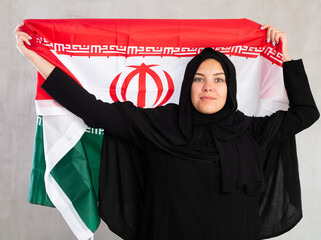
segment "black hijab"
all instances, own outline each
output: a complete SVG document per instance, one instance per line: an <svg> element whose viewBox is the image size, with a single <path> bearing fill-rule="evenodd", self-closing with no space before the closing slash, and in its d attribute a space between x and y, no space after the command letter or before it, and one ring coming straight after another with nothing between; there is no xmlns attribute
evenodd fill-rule
<svg viewBox="0 0 321 240"><path fill-rule="evenodd" d="M219 122L225 120L230 117L234 115L237 109L236 90L237 90L236 79L236 75L234 66L230 60L223 54L219 52L215 51L211 48L204 48L202 52L192 59L188 64L186 68L180 94L179 107L179 125L183 132L186 136L190 136L191 132L192 122L192 114L196 120L207 122L211 121L214 122ZM191 102L191 87L193 82L194 76L201 63L208 59L214 59L218 61L221 65L225 74L228 89L228 93L226 103L222 110L214 114L202 114L195 110Z"/></svg>
<svg viewBox="0 0 321 240"><path fill-rule="evenodd" d="M146 139L165 151L186 160L197 160L213 165L213 157L218 156L221 169L222 191L228 193L233 193L237 187L241 187L250 195L257 195L262 193L260 204L260 214L262 222L261 237L268 237L276 236L293 227L301 219L300 189L299 187L294 137L281 144L270 146L273 139L277 138L276 134L283 119L284 113L280 112L274 114L269 119L265 118L256 126L256 118L247 117L237 109L236 90L236 76L234 66L224 54L217 52L210 48L205 48L202 52L191 60L187 65L182 86L179 105L170 104L152 109L139 109L129 102L115 104L132 125ZM100 216L114 232L126 239L135 239L138 233L140 220L142 215L146 184L148 175L146 167L148 160L144 154L144 149L140 149L131 142L116 138L105 133L102 148L99 188L104 190L99 192L99 206ZM220 62L226 76L228 88L228 93L226 103L222 110L214 114L202 114L196 111L192 105L190 95L190 91L194 75L200 64L208 58L212 58ZM209 144L204 145L203 138L207 138ZM195 142L195 132L199 133ZM258 131L252 131L254 127ZM292 207L284 209L284 206ZM278 217L282 213L282 218Z"/></svg>
<svg viewBox="0 0 321 240"><path fill-rule="evenodd" d="M236 187L245 186L248 194L256 194L262 191L264 185L262 167L259 158L259 152L251 137L247 132L250 122L241 112L237 111L237 102L236 95L237 89L235 65L225 55L210 48L204 48L202 52L191 60L187 65L182 85L179 106L179 125L188 142L198 143L203 138L207 137L206 131L208 131L214 143L214 148L217 148L220 160L222 183L222 188L224 192L234 192ZM220 63L225 74L228 92L226 102L224 106L219 112L212 114L203 114L195 110L191 102L191 88L196 71L199 67L206 59L214 59ZM195 134L199 138L195 141ZM204 155L209 154L204 151Z"/></svg>
<svg viewBox="0 0 321 240"><path fill-rule="evenodd" d="M154 144L165 151L187 160L197 160L213 164L217 164L217 159L220 158L222 187L223 192L234 192L236 187L244 186L249 194L257 194L261 192L264 186L262 168L259 155L259 151L252 138L247 131L250 123L249 118L245 117L243 113L237 111L236 88L236 75L234 65L225 55L210 48L205 48L202 52L193 58L187 65L182 85L179 105L171 104L153 109L145 109L135 108L132 103L128 102L122 103L115 103L134 126L145 137ZM193 106L191 102L191 88L195 73L202 62L208 58L212 58L220 62L225 73L228 91L226 103L222 109L218 112L213 114L203 114L198 112ZM204 147L204 142L208 143Z"/></svg>

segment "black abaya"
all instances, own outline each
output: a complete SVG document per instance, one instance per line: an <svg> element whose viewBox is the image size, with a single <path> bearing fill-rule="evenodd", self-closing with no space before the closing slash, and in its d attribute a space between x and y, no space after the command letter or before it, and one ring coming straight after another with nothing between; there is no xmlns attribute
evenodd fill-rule
<svg viewBox="0 0 321 240"><path fill-rule="evenodd" d="M295 148L294 134L309 126L318 118L319 114L312 96L301 60L284 63L285 84L290 100L290 110L285 112L280 111L269 117L260 118L248 117L239 112L235 112L234 95L229 97L233 107L227 109L229 120L236 130L231 134L215 127L206 131L207 125L193 125L187 135L179 123L180 115L179 105L171 104L153 109L144 109L136 108L130 102L109 104L98 101L59 69L55 68L42 86L55 100L83 119L88 126L104 128L106 132L103 145L100 178L99 208L101 216L112 231L125 239L161 240L194 239L240 240L257 239L275 236L290 230L302 217L298 172ZM226 170L225 160L229 153L224 153L222 146L228 146L234 140L237 146L231 148L242 161L238 161L234 175ZM248 161L237 144L243 140L249 143L244 150L257 158ZM215 130L223 134L223 143L217 134ZM203 132L200 138L195 133ZM235 182L227 177L235 177Z"/></svg>

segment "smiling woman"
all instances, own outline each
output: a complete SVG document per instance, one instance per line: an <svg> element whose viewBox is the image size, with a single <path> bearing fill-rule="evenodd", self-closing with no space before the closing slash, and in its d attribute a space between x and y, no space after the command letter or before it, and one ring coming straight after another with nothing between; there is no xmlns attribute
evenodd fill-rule
<svg viewBox="0 0 321 240"><path fill-rule="evenodd" d="M194 80L192 84L191 91L191 99L192 103L196 110L201 113L208 114L212 114L217 112L221 110L224 106L226 101L227 93L227 84L226 84L224 71L220 63L213 59L207 59L201 64L195 74Z"/></svg>
<svg viewBox="0 0 321 240"><path fill-rule="evenodd" d="M289 111L279 111L267 117L254 117L246 116L237 109L236 88L236 75L234 65L226 55L211 48L205 48L187 64L181 89L179 104L169 104L151 109L136 108L131 102L106 103L95 98L60 69L50 64L23 45L29 42L29 36L16 28L16 34L18 47L24 55L32 61L46 79L41 87L54 99L73 113L83 119L88 126L96 128L104 128L105 132L102 150L99 186L99 215L108 225L110 229L124 239L143 240L192 240L196 239L209 240L255 240L277 236L291 229L302 217L299 182L297 170L294 135L314 123L318 119L319 114L310 90L306 75L301 61L289 61L286 45L286 35L278 30L265 24L261 30L267 29L267 37L275 44L283 40L284 80L290 102Z"/></svg>

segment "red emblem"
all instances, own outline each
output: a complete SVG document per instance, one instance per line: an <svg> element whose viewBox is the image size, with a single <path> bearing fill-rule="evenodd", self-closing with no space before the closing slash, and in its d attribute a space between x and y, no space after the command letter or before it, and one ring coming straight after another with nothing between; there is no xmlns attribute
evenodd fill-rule
<svg viewBox="0 0 321 240"><path fill-rule="evenodd" d="M157 87L157 94L155 102L154 101L153 106L159 106L164 104L170 99L173 94L174 90L174 84L172 79L168 73L163 70L165 76L167 81L168 89L166 94L162 100L160 101L163 91L163 84L161 79L157 73L150 68L160 65L147 65L143 63L139 66L135 66L131 65L130 67L135 69L129 73L124 80L121 87L121 97L123 101L127 101L126 93L129 85L133 78L138 74L138 87L137 106L142 107L146 107L146 78L147 74L152 78ZM119 101L119 99L116 93L116 86L119 80L122 73L119 73L113 80L110 86L109 92L111 97L114 102ZM156 105L159 101L161 102Z"/></svg>

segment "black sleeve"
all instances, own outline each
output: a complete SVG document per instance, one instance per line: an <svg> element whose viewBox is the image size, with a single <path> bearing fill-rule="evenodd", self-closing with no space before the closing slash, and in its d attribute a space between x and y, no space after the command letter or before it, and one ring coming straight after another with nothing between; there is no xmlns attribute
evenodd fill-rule
<svg viewBox="0 0 321 240"><path fill-rule="evenodd" d="M284 81L289 100L289 107L288 111L279 111L267 117L253 117L251 120L251 130L252 134L257 141L260 147L264 147L272 141L274 142L270 144L277 144L292 136L313 124L319 117L319 112L313 98L306 73L303 65L302 60L294 60L283 63L283 67Z"/></svg>
<svg viewBox="0 0 321 240"><path fill-rule="evenodd" d="M95 98L95 96L89 93L69 76L60 69L56 67L42 85L41 87L56 101L67 109L82 119L89 127L98 128L104 128L109 134L129 140L137 141L137 134L134 128L125 115L116 105L104 102ZM136 108L133 104L132 108Z"/></svg>

